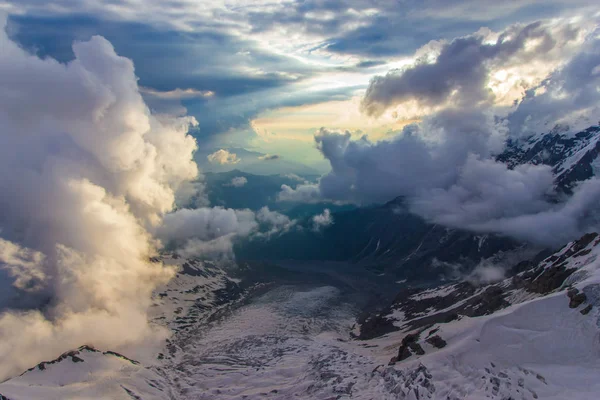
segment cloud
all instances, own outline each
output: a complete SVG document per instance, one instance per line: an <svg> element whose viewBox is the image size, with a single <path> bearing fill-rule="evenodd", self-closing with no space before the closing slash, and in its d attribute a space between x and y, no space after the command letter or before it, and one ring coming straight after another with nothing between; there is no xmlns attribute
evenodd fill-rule
<svg viewBox="0 0 600 400"><path fill-rule="evenodd" d="M264 154L266 155L259 156L258 159L264 161L268 161L277 160L281 158L279 155L273 154L274 155L268 154Z"/></svg>
<svg viewBox="0 0 600 400"><path fill-rule="evenodd" d="M290 173L283 175L285 177L289 179L294 180L300 182L306 182L306 179L296 174Z"/></svg>
<svg viewBox="0 0 600 400"><path fill-rule="evenodd" d="M434 188L420 193L412 202L412 210L428 217L443 225L452 226L468 226L473 227L482 221L488 221L492 219L511 218L526 214L531 214L546 210L549 206L548 200L553 193L554 178L550 167L541 165L521 165L510 171L504 164L489 159L482 160L470 154L462 168L456 182L446 189Z"/></svg>
<svg viewBox="0 0 600 400"><path fill-rule="evenodd" d="M281 190L277 196L277 201L288 202L315 203L323 202L325 200L321 195L318 185L310 184L303 184L297 185L295 189L285 184L281 186Z"/></svg>
<svg viewBox="0 0 600 400"><path fill-rule="evenodd" d="M380 115L391 106L409 101L416 101L420 107L433 107L446 105L451 102L455 107L475 107L484 102L494 101L494 93L488 87L491 71L502 68L506 69L536 59L550 60L557 55L553 50L558 49L564 53L564 47L578 38L578 30L570 26L555 28L535 22L525 26L514 25L497 35L488 30L482 30L476 34L457 38L447 43L443 42L431 43L422 50L435 50L417 58L417 62L403 69L390 71L387 75L372 78L361 106L370 115ZM432 54L436 58L430 61Z"/></svg>
<svg viewBox="0 0 600 400"><path fill-rule="evenodd" d="M322 214L317 214L311 218L313 231L317 232L320 231L326 227L331 225L334 223L333 218L329 209L325 209Z"/></svg>
<svg viewBox="0 0 600 400"><path fill-rule="evenodd" d="M4 29L0 29L0 164L0 228L0 286L10 292L3 291L0 306L0 380L45 359L51 359L65 350L87 343L103 348L132 350L136 344L164 337L165 332L148 324L146 313L153 288L169 280L173 273L171 268L148 260L155 253L154 241L149 233L173 207L179 187L199 174L191 156L196 148L195 140L187 134L188 127L196 121L192 118L157 118L150 113L140 94L132 62L117 55L109 42L99 36L73 45L74 59L66 64L29 54L7 38Z"/></svg>
<svg viewBox="0 0 600 400"><path fill-rule="evenodd" d="M597 122L600 117L600 92L598 88L600 84L600 75L597 71L600 64L600 33L598 29L587 36L586 40L578 53L563 66L552 73L538 85L529 89L518 103L516 110L512 111L508 118L509 125L515 136L525 136L552 128L556 124L568 126L572 129L577 129L586 127Z"/></svg>
<svg viewBox="0 0 600 400"><path fill-rule="evenodd" d="M506 271L503 267L486 262L483 262L476 266L476 267L465 279L475 285L484 285L500 281L506 276Z"/></svg>
<svg viewBox="0 0 600 400"><path fill-rule="evenodd" d="M227 186L238 187L242 187L246 185L248 181L246 177L234 177L228 185L227 183Z"/></svg>
<svg viewBox="0 0 600 400"><path fill-rule="evenodd" d="M174 249L184 256L198 256L206 258L233 258L233 241L238 238L246 237L258 229L258 224L254 213L249 210L238 210L215 207L216 208L181 209L166 215L161 226L157 228L156 235L168 249Z"/></svg>
<svg viewBox="0 0 600 400"><path fill-rule="evenodd" d="M140 88L140 92L145 95L156 97L163 99L176 99L205 98L213 97L215 93L209 90L199 90L191 88L185 89L175 88L177 89L166 91L160 91L150 88Z"/></svg>
<svg viewBox="0 0 600 400"><path fill-rule="evenodd" d="M285 215L275 211L271 211L267 206L261 208L258 212L256 216L258 222L267 228L266 232L262 235L269 237L273 235L287 232L291 229L296 226L297 221L291 219Z"/></svg>
<svg viewBox="0 0 600 400"><path fill-rule="evenodd" d="M263 207L256 213L248 209L240 210L228 209L220 207L206 208L194 209L181 209L166 215L161 226L157 227L155 234L157 238L161 240L166 249L173 250L185 257L198 257L214 259L234 259L233 248L235 241L252 237L264 237L268 238L275 234L286 232L296 225L296 221L284 215L274 211L270 211L268 207Z"/></svg>
<svg viewBox="0 0 600 400"><path fill-rule="evenodd" d="M223 165L228 164L237 164L242 160L234 153L230 153L228 150L221 149L209 155L208 154L207 158L209 162Z"/></svg>

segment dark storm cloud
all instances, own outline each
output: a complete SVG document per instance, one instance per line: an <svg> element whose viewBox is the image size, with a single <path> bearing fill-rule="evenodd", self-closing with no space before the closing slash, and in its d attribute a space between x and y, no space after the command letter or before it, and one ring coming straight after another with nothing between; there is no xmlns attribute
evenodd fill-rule
<svg viewBox="0 0 600 400"><path fill-rule="evenodd" d="M276 56L257 49L251 43L227 34L205 29L194 32L183 32L170 29L161 29L141 23L108 21L86 16L50 17L11 16L9 22L14 39L30 50L35 50L40 56L51 56L65 62L73 58L71 48L72 42L86 40L95 35L101 35L111 41L119 52L133 59L141 85L164 91L180 88L185 89L210 90L221 96L229 96L282 86L309 76L312 72L305 67L286 58ZM239 66L260 66L264 73L249 74L242 71ZM298 77L285 76L278 71L285 71Z"/></svg>
<svg viewBox="0 0 600 400"><path fill-rule="evenodd" d="M517 56L524 59L529 58L527 53L538 54L548 51L558 43L553 38L553 34L538 21L527 26L510 28L498 37L495 43L486 43L486 38L483 34L457 38L444 45L434 63L424 60L406 69L391 71L385 76L377 76L371 81L363 102L363 107L369 115L379 115L389 106L409 100L417 100L420 105L437 106L446 102L452 93L458 93L452 98L457 106L472 106L488 99L491 94L486 85L489 75L489 63L501 64ZM525 42L531 39L539 39L538 43L525 51Z"/></svg>

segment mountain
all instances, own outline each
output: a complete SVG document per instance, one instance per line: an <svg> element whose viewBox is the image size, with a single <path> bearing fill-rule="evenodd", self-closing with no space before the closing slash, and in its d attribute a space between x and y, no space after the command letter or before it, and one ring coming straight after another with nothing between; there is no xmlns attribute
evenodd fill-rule
<svg viewBox="0 0 600 400"><path fill-rule="evenodd" d="M145 366L118 353L83 346L0 384L1 397L13 400L48 399L286 399L290 398L341 399L565 399L594 399L598 389L596 376L600 372L598 335L600 296L600 236L591 233L549 255L541 254L513 265L505 279L491 283L482 282L486 274L474 274L463 280L420 288L397 283L400 293L383 311L358 322L350 333L352 321L360 304L355 300L370 284L382 290L395 283L381 275L343 263L316 263L294 264L248 263L221 265L164 254L162 260L179 268L176 278L155 292L152 319L173 332L154 362ZM394 328L383 331L374 329L376 319Z"/></svg>
<svg viewBox="0 0 600 400"><path fill-rule="evenodd" d="M497 160L505 163L510 167L528 163L537 165L541 164L551 166L554 174L557 188L569 194L575 184L598 174L600 170L600 161L598 157L600 150L600 126L592 126L582 131L575 133L570 132L567 127L556 126L550 133L534 135L518 140L509 140L505 151L497 157Z"/></svg>
<svg viewBox="0 0 600 400"><path fill-rule="evenodd" d="M598 336L600 332L598 323L600 300L600 236L594 233L584 236L541 260L537 258L517 264L509 272L512 276L491 284L484 284L471 280L425 288L408 288L402 291L385 311L364 320L355 331L358 338L366 340L372 347L397 349L386 368L399 398L438 399L490 398L495 399L595 399L600 388L596 378L600 370Z"/></svg>
<svg viewBox="0 0 600 400"><path fill-rule="evenodd" d="M154 293L149 315L153 323L172 333L162 346L140 362L128 357L128 349L99 349L83 344L0 384L0 399L170 399L390 399L596 399L600 388L596 378L600 371L600 235L593 232L558 249L541 249L496 235L482 235L430 224L409 212L400 197L382 205L335 212L333 224L317 232L309 229L308 216L302 214L304 228L268 241L256 240L236 245L237 262L208 262L165 253L157 260L178 268L175 278ZM512 167L524 163L544 163L554 168L558 188L568 194L576 182L595 174L600 128L592 127L574 135L560 130L510 143L499 159ZM255 177L234 170L230 175L215 175L211 185L222 185L240 175L251 181ZM264 177L265 188L245 193L250 197L277 185L282 177ZM222 197L234 202L236 191Z"/></svg>
<svg viewBox="0 0 600 400"><path fill-rule="evenodd" d="M143 365L118 353L85 346L33 367L25 373L0 384L1 397L13 400L60 399L285 399L289 398L342 399L565 399L594 399L598 389L596 376L600 372L598 334L600 295L600 236L591 233L549 255L540 255L512 266L509 277L493 283L484 283L472 276L465 280L428 287L405 287L386 309L355 325L354 338L349 332L355 297L370 280L383 289L385 279L364 269L348 270L348 265L325 264L277 265L266 263L222 266L165 254L162 260L180 268L176 278L155 293L152 315L157 324L169 327L173 333L152 365ZM375 320L384 321L394 329L373 330Z"/></svg>
<svg viewBox="0 0 600 400"><path fill-rule="evenodd" d="M103 399L127 400L138 399L156 400L168 398L168 386L164 379L154 371L143 366L138 362L115 352L98 350L90 346L81 346L80 348L65 353L54 360L43 362L25 372L21 375L0 384L0 399L22 400Z"/></svg>
<svg viewBox="0 0 600 400"><path fill-rule="evenodd" d="M542 249L498 235L476 234L429 223L409 211L401 197L382 205L333 213L334 224L319 232L309 230L293 231L267 241L256 240L251 243L238 246L237 255L244 259L271 259L332 260L354 262L390 274L396 279L429 282L441 279L455 279L470 273L474 267L485 259L497 263L514 262L534 254ZM576 183L589 178L599 171L600 126L592 126L581 132L573 133L564 128L557 127L551 132L508 142L506 150L497 156L497 160L505 163L512 168L525 163L550 165L556 177L556 185L559 190L569 194Z"/></svg>
<svg viewBox="0 0 600 400"><path fill-rule="evenodd" d="M261 259L280 260L288 259L345 261L355 263L372 270L391 275L396 280L408 279L412 281L423 281L453 279L471 271L481 260L496 256L498 262L505 257L526 257L539 250L507 238L495 235L478 235L462 230L452 229L429 223L422 218L409 212L404 205L402 199L399 198L384 205L333 213L334 223L318 233L309 229L295 230L269 240L256 239L252 241L239 244L235 248L237 257L242 260L257 260ZM308 221L303 225L311 225Z"/></svg>

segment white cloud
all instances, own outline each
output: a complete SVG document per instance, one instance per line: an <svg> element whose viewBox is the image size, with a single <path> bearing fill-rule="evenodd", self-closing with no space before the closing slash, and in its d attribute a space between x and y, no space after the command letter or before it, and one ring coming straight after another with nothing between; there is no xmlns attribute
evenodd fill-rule
<svg viewBox="0 0 600 400"><path fill-rule="evenodd" d="M478 265L466 278L466 280L476 285L483 285L492 283L497 282L505 278L506 271L503 267L489 263L483 262Z"/></svg>
<svg viewBox="0 0 600 400"><path fill-rule="evenodd" d="M312 227L313 231L319 231L326 227L331 225L334 223L333 218L329 209L325 209L322 214L319 214L312 217Z"/></svg>
<svg viewBox="0 0 600 400"><path fill-rule="evenodd" d="M292 220L285 215L275 211L271 211L267 206L261 208L258 212L256 216L258 222L266 226L268 230L263 234L268 237L275 234L283 233L287 232L295 226L296 226L297 220Z"/></svg>
<svg viewBox="0 0 600 400"><path fill-rule="evenodd" d="M0 29L0 192L0 227L0 285L11 293L0 298L0 380L38 362L85 343L104 348L131 350L134 344L163 337L164 333L148 324L146 314L152 290L172 276L171 268L147 261L155 251L148 229L159 224L163 216L172 209L179 186L199 174L191 156L196 148L195 140L187 135L188 125L196 123L193 118L154 118L141 98L131 61L118 56L109 42L100 37L74 44L75 59L67 64L27 54Z"/></svg>
<svg viewBox="0 0 600 400"><path fill-rule="evenodd" d="M228 150L221 149L209 155L208 154L207 158L209 162L222 165L229 164L237 164L242 160L234 153L230 153Z"/></svg>
<svg viewBox="0 0 600 400"><path fill-rule="evenodd" d="M228 209L220 207L213 208L181 209L166 215L161 226L156 229L156 235L166 247L175 250L182 255L209 258L230 259L234 258L233 247L236 240L252 237L269 237L275 234L286 232L296 225L296 221L278 212L270 211L268 207L263 207L256 213L248 209L240 210Z"/></svg>
<svg viewBox="0 0 600 400"><path fill-rule="evenodd" d="M320 193L318 185L312 184L303 184L297 185L295 189L285 184L281 186L281 191L278 193L277 198L278 201L287 202L293 202L314 203L323 202L324 200Z"/></svg>
<svg viewBox="0 0 600 400"><path fill-rule="evenodd" d="M238 238L247 237L258 229L258 225L254 212L247 210L238 210L215 207L216 208L181 209L166 215L161 226L156 229L156 237L162 240L164 244L180 251L184 255L201 256L207 258L233 258L233 241Z"/></svg>
<svg viewBox="0 0 600 400"><path fill-rule="evenodd" d="M282 176L296 181L305 183L306 181L306 179L296 174L292 173L289 173Z"/></svg>
<svg viewBox="0 0 600 400"><path fill-rule="evenodd" d="M266 155L259 156L258 159L264 161L270 161L277 160L281 158L279 155L273 154L264 154Z"/></svg>
<svg viewBox="0 0 600 400"><path fill-rule="evenodd" d="M246 177L234 177L229 184L226 185L236 187L241 187L246 185L248 181Z"/></svg>
<svg viewBox="0 0 600 400"><path fill-rule="evenodd" d="M214 97L214 92L207 90L199 90L190 88L186 89L182 89L178 88L173 90L167 91L160 91L150 88L140 88L140 92L144 95L152 96L158 98L172 100L176 99L179 100L183 99L204 98Z"/></svg>

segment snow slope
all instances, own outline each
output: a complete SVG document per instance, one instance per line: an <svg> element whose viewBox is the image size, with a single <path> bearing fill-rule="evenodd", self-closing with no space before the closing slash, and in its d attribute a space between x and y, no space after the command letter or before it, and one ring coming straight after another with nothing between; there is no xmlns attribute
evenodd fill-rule
<svg viewBox="0 0 600 400"><path fill-rule="evenodd" d="M392 318L399 330L368 341L380 349L383 357L391 347L398 349L391 361L395 370L402 370L405 374L420 370L424 378L419 382L398 381L399 398L424 399L597 399L600 392L600 383L597 378L600 373L600 273L600 238L594 233L569 244L537 265L501 282L477 288L472 292L465 291L462 284L448 285L439 288L437 302L431 302L425 312L415 315L410 313L410 305L399 301L386 317ZM480 313L473 313L473 307L484 304L481 299L473 304L469 302L491 288L498 288L493 292L501 301L495 309L484 308ZM434 290L423 290L423 296L412 294L412 299L435 299ZM448 308L444 300L454 294L461 295L454 298ZM447 318L449 310L455 312L452 319ZM393 343L401 343L399 350Z"/></svg>
<svg viewBox="0 0 600 400"><path fill-rule="evenodd" d="M356 312L345 289L325 284L264 286L250 298L244 285L228 276L227 271L211 264L193 260L172 259L181 267L178 277L157 292L153 312L155 320L174 331L156 365L145 366L117 354L84 347L43 364L0 384L0 393L10 400L39 399L317 399L321 400L342 399L558 399L586 400L598 398L600 365L600 236L589 234L554 253L518 263L510 272L511 276L496 283L478 284L468 280L434 287L406 290L382 313L364 321L354 332L359 338L372 327L369 321L387 321L388 330L371 330L368 340L357 340L350 332Z"/></svg>
<svg viewBox="0 0 600 400"><path fill-rule="evenodd" d="M103 352L88 346L83 346L77 350L66 353L55 360L42 363L19 376L0 384L0 392L7 398L11 400L18 400L109 399L120 400L143 399L151 400L168 399L168 387L163 379L155 372L140 365L137 361L131 360L117 353Z"/></svg>

